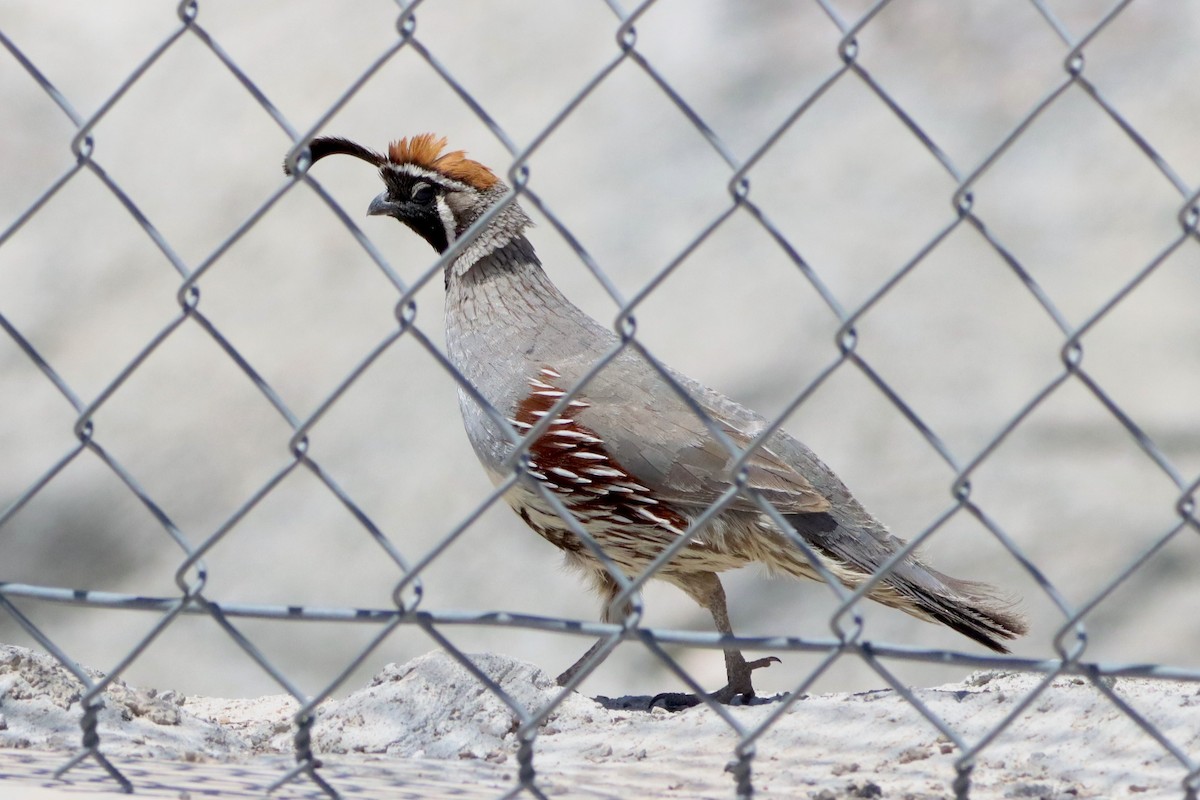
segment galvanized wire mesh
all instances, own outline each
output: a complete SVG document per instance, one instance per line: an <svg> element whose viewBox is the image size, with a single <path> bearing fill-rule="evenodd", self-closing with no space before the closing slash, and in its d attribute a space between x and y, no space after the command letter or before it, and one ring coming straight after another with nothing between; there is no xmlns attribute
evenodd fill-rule
<svg viewBox="0 0 1200 800"><path fill-rule="evenodd" d="M445 3L401 2L397 8L341 9L364 20L359 37L340 42L318 63L337 90L305 105L298 100L306 87L287 85L288 71L270 72L261 54L248 58L246 27L292 11L286 8L232 11L227 5L183 1L169 21L163 8L137 10L141 20L150 20L144 46L102 96L78 99L61 87L77 82L42 65L38 40L25 35L16 7L5 10L0 39L9 56L7 84L37 89L30 116L10 114L4 125L13 141L29 142L16 128L28 125L56 151L57 172L22 172L20 148L9 148L17 190L9 190L0 244L1 269L28 281L43 265L29 262L26 241L67 232L37 226L61 198L90 178L98 182L105 203L116 200L125 218L104 217L104 226L132 223L153 247L130 250L128 271L105 276L116 284L106 292L88 273L103 260L53 265L56 278L34 288L51 299L44 308L14 307L19 291L0 295L0 324L10 345L3 365L24 377L6 383L5 393L33 384L60 412L44 445L4 476L0 552L22 537L53 541L30 522L31 509L56 491L84 461L117 480L142 520L152 520L155 546L170 544L169 582L159 573L157 591L104 591L110 576L89 573L85 562L80 583L8 572L0 584L0 605L27 637L70 669L84 686L80 751L59 772L94 758L126 790L132 786L105 755L103 731L96 729L103 689L150 653L155 641L192 615L210 620L261 672L296 698L294 768L279 776L276 786L303 776L336 796L336 789L323 779L310 745L316 707L405 629L421 629L509 706L520 720L517 780L508 795L545 797L536 767L539 728L558 704L527 709L509 697L466 653L455 633L461 626L490 626L500 630L498 641L523 630L607 639L605 651L634 642L696 693L704 683L683 663L681 647L720 650L717 635L644 625L641 589L653 574L623 582L623 593L633 600L634 613L617 625L590 622L547 609L544 613L513 613L495 608L438 608L424 598L430 573L461 556L460 541L486 524L507 484L449 502L451 523L422 545L413 544L402 521L384 519L371 508L377 493L356 491L342 476L351 471L341 454L322 455L330 419L353 402L363 384L392 366L385 363L400 349L426 366L435 365L441 384L422 392L450 409L455 384L472 391L439 350L440 317L426 311L425 290L470 237L434 262L418 250L403 254L404 264L359 228L356 206L347 210L322 180L306 172L308 141L322 132L379 143L349 128L348 112L355 104L388 138L418 132L407 119L437 114L423 108L429 92L442 92L435 110L451 105L479 141L486 130L507 160L492 163L515 189L515 197L549 223L539 234L544 240L557 234L560 255L573 255L610 301L600 306L622 336L621 348L634 348L662 370L662 350L651 342L656 300L723 232L740 223L760 243L766 242L780 270L802 277L810 309L832 320L807 365L808 378L776 395L776 427L810 407L830 385L849 373L863 378L931 454L951 496L919 523L901 531L911 541L907 553L968 518L978 522L990 560L1004 563L1044 613L1027 656L989 657L939 647L885 644L873 633L858 602L873 582L853 592L834 587L831 611L822 612L829 634L803 636L782 628L738 639L746 649L815 654L803 677L763 724L749 729L722 706L709 704L738 736L730 768L738 797L752 795L755 741L834 666L856 660L901 694L959 750L954 782L957 797L967 797L976 758L1045 692L1056 676L1081 675L1180 762L1180 781L1187 798L1200 784L1200 762L1124 700L1109 678L1137 675L1200 681L1200 670L1185 663L1155 664L1129 654L1125 664L1097 661L1088 648L1088 623L1148 567L1200 528L1193 508L1200 477L1170 429L1140 421L1145 405L1085 356L1089 344L1146 286L1195 252L1199 212L1195 185L1182 177L1193 165L1189 151L1169 160L1155 134L1174 146L1180 129L1189 137L1198 110L1171 93L1187 87L1169 84L1162 104L1179 118L1175 127L1150 131L1139 126L1126 104L1145 114L1136 99L1114 100L1091 61L1109 59L1117 70L1155 38L1137 29L1154 27L1167 13L1187 17L1189 10L1150 11L1126 0L1101 13L1058 8L1042 0L1021 4L1021 16L994 34L996 50L1030 47L1030 60L1060 65L1057 71L1024 76L1022 88L996 103L1002 123L985 139L948 145L936 131L947 126L941 112L925 103L905 100L905 88L921 79L951 82L935 71L932 77L905 75L902 46L930 47L921 31L937 25L950 31L980 23L966 18L977 12L885 2L871 5L820 1L804 10L789 3L754 12L724 10L753 18L743 40L734 37L737 27L711 10L713 40L730 48L712 55L720 60L754 62L756 42L771 42L771 28L802 29L801 46L820 40L828 43L819 53L805 52L805 71L775 77L804 88L770 100L784 110L769 126L739 126L704 109L712 99L640 33L658 14L678 27L674 47L689 48L687 20L694 13L647 2L631 10L613 2L579 14L577 24L601 32L609 43L604 58L538 67L570 73L570 90L556 82L544 108L520 115L506 106L516 95L492 98L461 77L464 68L478 85L486 54L472 59L462 54L491 46L485 37L503 34L502 50L516 60L523 36L547 10L522 8L502 12L512 30L494 31L458 20L426 34L419 21L444 11ZM1029 380L995 390L1009 396L1008 412L979 419L974 439L935 421L914 399L914 379L885 358L873 356L871 332L917 277L964 236L998 266L1006 294L995 303L1054 331L1038 340L1039 354L1055 365ZM830 109L847 130L856 124L833 98L841 91L867 98L873 114L886 117L887 136L902 141L925 170L918 180L939 185L942 211L914 228L916 246L898 258L889 252L883 268L850 289L838 273L846 265L805 257L807 233L792 217L792 209L759 198L758 183L771 183L772 160L805 123ZM1020 493L987 502L972 488L1014 438L1030 430L1044 434L1031 420L1072 390L1091 401L1129 446L1123 453L1155 487L1153 510L1135 508L1136 542L1118 557L1119 566L1068 593L1054 577L1070 567L1047 562L1047 552L1002 519L1019 514ZM1037 138L1033 131L1064 108L1085 109L1089 126L1103 126L1139 178L1156 187L1144 238L1156 243L1135 262L1113 252L1118 264L1092 283L1085 277L1064 278L1042 267L1033 267L1003 231L1014 213L1011 206L989 215L988 196L1004 195L1005 165L1032 139L1044 166L1069 157L1074 140ZM720 172L719 201L690 205L677 197L701 188L681 171L648 179L678 181L670 193L684 209L686 234L653 241L655 229L631 224L623 208L560 211L564 191L588 194L604 168L577 166L580 179L538 184L537 160L558 146L573 150L573 161L603 162L603 155L578 148L573 125L589 102L632 79L649 88L693 136L687 153ZM388 566L385 603L315 605L309 595L255 603L220 587L221 571L209 563L234 539L250 540L257 515L305 474L314 488L349 516L359 541L369 539L371 558ZM143 115L137 92L160 71L181 80L170 60L178 51L234 81L258 125L284 134L274 138L289 165L298 166L299 177L279 177L276 158L250 200L230 201L232 212L190 190L206 185L198 173L239 148L241 130L222 130L220 114L229 94L192 119L193 107L180 113L207 137L164 151L173 154L156 167L170 203L185 210L168 218L176 230L193 213L214 219L205 239L171 233L153 222L140 197L153 191L124 177L132 160L162 156L153 145L160 119ZM322 220L332 220L357 243L358 277L372 264L375 296L387 296L372 336L356 330L352 342L328 346L337 357L276 364L222 298L257 290L255 314L303 296L288 289L287 262L318 246L294 220L296 195L318 200ZM127 430L145 426L151 439L169 409L155 396L143 397L135 412L122 411L129 396L149 391L141 381L163 363L181 361L179 341L202 341L205 354L166 380L188 388L203 383L214 356L233 367L241 390L253 393L254 425L268 431L275 455L266 459L225 440L218 449L221 471L235 475L220 503L203 495L203 483L189 478L167 490L126 441ZM907 689L895 666L918 662L1027 670L1044 677L979 741L966 740ZM368 625L371 632L334 658L337 667L315 688L264 646L253 621L289 620ZM47 612L58 604L148 615L154 622L133 637L104 679L93 679L77 663L85 660L54 630L62 618ZM84 347L90 332L79 309L65 301L58 307L54 293L81 291L90 303L118 297L153 271L154 324L106 345L102 358ZM669 253L655 265L623 273L612 256L598 256L577 231L592 224L581 217L607 211L620 219L612 230L643 230L640 246ZM130 129L145 141L109 167L103 154L112 118L132 106ZM200 452L190 437L203 438L221 427L198 419L192 408L165 430L190 429L186 443L171 452L173 462ZM275 260L285 265L256 284L221 284L222 274L256 259ZM854 236L887 237L876 207L863 208ZM388 426L410 428L422 425L422 409L398 407L386 411ZM428 457L383 439L384 458L418 463ZM1088 546L1086 536L1065 537L1063 550L1053 555L1077 562ZM1166 357L1170 374L1190 386L1195 355L1190 361ZM405 67L433 90L411 88L387 69L403 59ZM796 187L798 196L836 199L840 186ZM846 165L860 185L906 181L897 173L867 177ZM956 403L953 394L962 387L923 386L924 391ZM12 440L26 422L21 413L6 414ZM359 101L382 85L392 104ZM287 243L252 241L265 225ZM92 531L108 542L120 542L122 532L114 529ZM732 345L748 363L761 356L742 343ZM462 458L446 477L457 481L458 471L475 470ZM269 97L288 93L297 112ZM1168 382L1150 390L1165 395L1180 390ZM237 262L238 250L252 249L255 259ZM364 200L375 190L367 184L354 184ZM889 56L873 64L872 43ZM222 42L234 39L242 50L237 56ZM588 670L564 690L564 696L590 675ZM70 561L87 561L86 551L72 551ZM1179 424L1196 425L1186 407ZM554 38L575 35L564 28L549 32ZM763 513L783 519L760 498ZM186 84L173 88L180 97L192 91ZM308 296L313 308L331 299ZM309 26L306 36L321 36L320 26ZM758 336L779 336L763 324ZM736 316L732 299L721 315ZM754 98L755 85L736 87ZM189 252L172 243L186 237Z"/></svg>

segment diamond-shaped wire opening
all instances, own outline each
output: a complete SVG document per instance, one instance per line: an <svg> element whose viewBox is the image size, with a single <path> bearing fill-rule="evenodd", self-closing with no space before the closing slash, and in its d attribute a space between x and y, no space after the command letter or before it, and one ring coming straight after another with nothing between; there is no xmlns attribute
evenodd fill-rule
<svg viewBox="0 0 1200 800"><path fill-rule="evenodd" d="M210 324L231 343L298 416L313 413L346 378L358 362L395 330L395 288L374 264L361 258L361 252L349 237L333 238L327 249L333 258L317 270L309 270L299 252L308 246L297 240L292 248L277 246L283 228L295 222L338 232L321 202L312 203L305 192L292 191L277 204L260 225L255 226L214 264L197 283L202 295L201 310ZM406 396L397 397L401 408Z"/></svg>
<svg viewBox="0 0 1200 800"><path fill-rule="evenodd" d="M1035 121L974 186L977 213L1072 322L1081 322L1089 313L1103 304L1139 267L1179 231L1175 216L1181 198L1176 190L1104 111L1086 94L1078 89L1065 92ZM1062 156L1046 157L1061 150Z"/></svg>
<svg viewBox="0 0 1200 800"><path fill-rule="evenodd" d="M9 237L0 256L0 287L5 297L3 312L17 330L83 399L91 400L178 311L171 308L178 277L110 194L91 174L77 174L41 207L37 214ZM34 257L30 249L36 241L52 248ZM98 250L87 242L110 241L113 248Z"/></svg>
<svg viewBox="0 0 1200 800"><path fill-rule="evenodd" d="M249 216L279 181L278 165L281 145L285 142L271 116L261 112L261 106L195 36L184 36L90 129L96 145L93 157L170 243L177 243L182 259L192 264L213 249L237 223ZM262 166L243 174L231 185L227 167L232 146ZM227 117L236 121L214 141L213 130L197 121ZM180 74L206 87L204 92L178 92ZM150 122L156 134L149 138L144 132Z"/></svg>
<svg viewBox="0 0 1200 800"><path fill-rule="evenodd" d="M5 518L5 556L2 580L56 586L170 594L177 591L170 573L182 554L180 546L164 528L159 508L147 508L144 497L140 497L92 453L85 450L56 472L50 480ZM130 562L163 567L166 572L150 570L143 576L130 576L127 566Z"/></svg>
<svg viewBox="0 0 1200 800"><path fill-rule="evenodd" d="M24 458L8 460L0 467L5 494L0 495L0 519L5 519L16 510L14 506L34 488L78 453L81 445L73 430L81 402L70 387L12 322L0 313L0 362L7 380L21 391L6 392L1 400L0 417L20 422L19 427L6 428L4 434L6 445L12 452L22 453Z"/></svg>
<svg viewBox="0 0 1200 800"><path fill-rule="evenodd" d="M1063 335L988 244L969 229L961 226L952 229L914 263L906 264L904 274L855 319L856 355L941 441L951 462L962 462L987 444L1001 424L1015 414L1030 397L1063 370L1058 353ZM968 386L988 386L990 391L977 403L965 408L956 399ZM1022 365L1021 375L1013 375L1017 363ZM955 331L953 338L934 331Z"/></svg>
<svg viewBox="0 0 1200 800"><path fill-rule="evenodd" d="M959 168L980 162L1039 97L1062 79L1061 64L1068 51L1051 27L1041 23L1035 3L1003 4L976 8L946 7L930 2L907 4L890 2L854 32L856 51L855 65L864 80L874 82L887 98L919 125ZM939 91L929 92L929 86L939 86Z"/></svg>

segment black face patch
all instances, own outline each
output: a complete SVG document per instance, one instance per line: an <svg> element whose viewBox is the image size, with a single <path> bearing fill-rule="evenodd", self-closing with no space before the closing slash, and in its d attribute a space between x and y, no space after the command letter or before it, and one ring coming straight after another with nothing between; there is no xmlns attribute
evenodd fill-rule
<svg viewBox="0 0 1200 800"><path fill-rule="evenodd" d="M387 190L387 199L396 205L392 215L424 239L440 254L449 246L444 222L439 213L439 199L445 192L445 188L434 179L385 169L382 173Z"/></svg>
<svg viewBox="0 0 1200 800"><path fill-rule="evenodd" d="M397 217L412 230L426 240L439 254L445 252L449 245L447 240L444 226L434 210L418 215L403 216Z"/></svg>

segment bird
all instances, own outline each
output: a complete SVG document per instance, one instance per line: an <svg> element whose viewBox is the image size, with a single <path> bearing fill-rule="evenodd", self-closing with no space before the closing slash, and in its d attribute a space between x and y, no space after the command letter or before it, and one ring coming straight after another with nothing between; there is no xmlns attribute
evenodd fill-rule
<svg viewBox="0 0 1200 800"><path fill-rule="evenodd" d="M619 344L620 336L574 305L548 277L526 233L533 223L495 172L458 150L448 150L445 137L426 132L394 141L382 153L341 137L317 137L310 142L308 168L330 155L348 155L377 167L384 188L368 205L367 215L396 218L442 254L492 207L505 203L444 266L446 355L457 371L505 420L487 414L467 390L459 388L459 407L470 443L493 484L512 481L515 443L554 411L554 417L527 446L523 472L503 496L530 529L563 552L567 564L581 571L601 598L603 622L618 622L630 609L616 602L621 585L541 493L543 489L557 499L627 578L635 578L735 484L740 490L653 576L677 587L708 611L719 634L734 637L720 573L758 562L774 574L820 580L821 574L791 537L800 538L830 576L852 590L871 578L905 543L865 509L829 467L805 445L781 429L774 430L741 462L645 357L627 346L581 385L581 379ZM865 596L920 619L945 625L994 652L1010 652L1005 643L1028 632L1013 600L986 583L953 578L936 570L910 551ZM744 450L772 425L762 415L668 367L671 380L685 390L727 440ZM739 649L724 648L727 684L709 696L720 703L743 702L755 696L752 673L780 660L771 656L748 662ZM557 678L563 686L589 665L606 641L602 638ZM746 490L768 500L792 531L784 532Z"/></svg>

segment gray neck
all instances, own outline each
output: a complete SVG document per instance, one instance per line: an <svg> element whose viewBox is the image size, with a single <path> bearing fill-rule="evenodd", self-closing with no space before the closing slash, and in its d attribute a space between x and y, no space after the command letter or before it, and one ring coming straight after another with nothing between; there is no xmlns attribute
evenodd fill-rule
<svg viewBox="0 0 1200 800"><path fill-rule="evenodd" d="M460 275L457 263L448 269L446 293L446 336L450 358L457 368L488 395L493 387L525 386L530 368L548 365L561 369L564 361L573 362L600 352L599 343L607 343L612 335L569 301L547 277L530 242L520 233L474 262Z"/></svg>
<svg viewBox="0 0 1200 800"><path fill-rule="evenodd" d="M518 402L529 394L529 381L542 366L550 366L568 378L596 360L614 336L569 301L546 276L529 241L519 231L460 272L457 262L446 270L446 346L451 362L503 416L512 418ZM460 406L470 441L485 465L496 465L508 449L506 440L470 396L460 390Z"/></svg>

